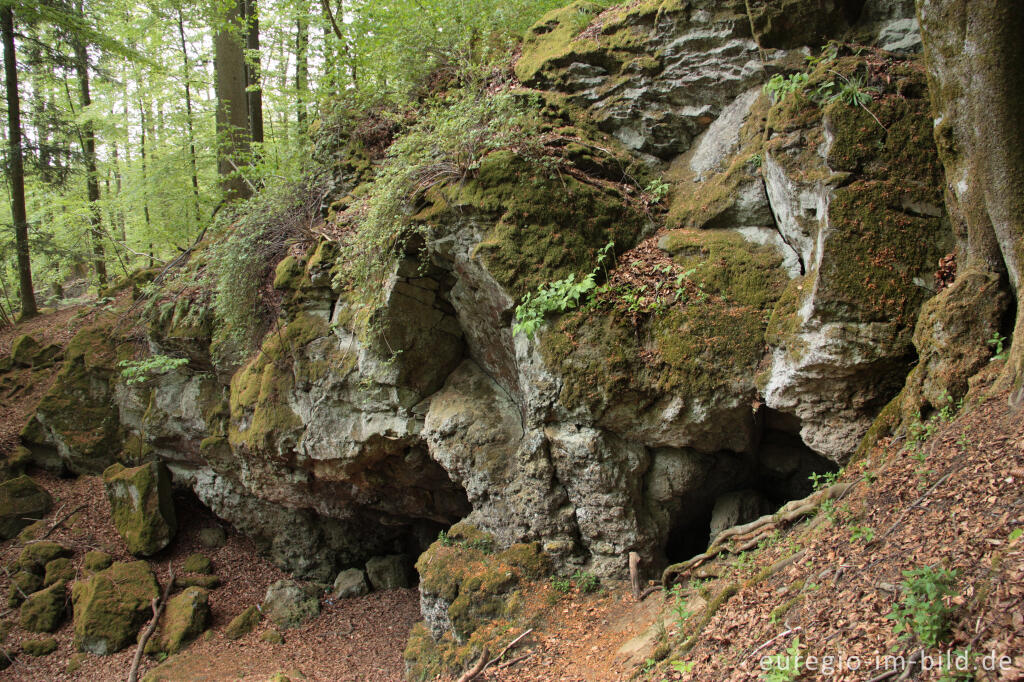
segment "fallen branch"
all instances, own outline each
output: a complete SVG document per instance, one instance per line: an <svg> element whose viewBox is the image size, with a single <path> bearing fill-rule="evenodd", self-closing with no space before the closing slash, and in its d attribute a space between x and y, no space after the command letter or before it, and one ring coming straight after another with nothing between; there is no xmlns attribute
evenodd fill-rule
<svg viewBox="0 0 1024 682"><path fill-rule="evenodd" d="M499 654L484 665L480 672L481 672L491 665L499 662L504 655L528 635L533 632L533 627L523 632L508 644Z"/></svg>
<svg viewBox="0 0 1024 682"><path fill-rule="evenodd" d="M42 540L47 538L59 527L75 514L87 505L83 504L77 507L56 522L43 534L39 540Z"/></svg>
<svg viewBox="0 0 1024 682"><path fill-rule="evenodd" d="M486 645L482 650L480 658L473 668L468 671L459 678L457 682L469 682L479 674L483 670L487 663L489 653Z"/></svg>
<svg viewBox="0 0 1024 682"><path fill-rule="evenodd" d="M641 593L639 570L640 555L635 552L629 552L629 568L632 591L634 598L639 601Z"/></svg>
<svg viewBox="0 0 1024 682"><path fill-rule="evenodd" d="M498 666L498 669L504 669L513 665L533 655L532 651L514 658L504 662Z"/></svg>
<svg viewBox="0 0 1024 682"><path fill-rule="evenodd" d="M750 658L775 642L792 634L802 631L802 627L797 627L788 629L757 647L746 658Z"/></svg>
<svg viewBox="0 0 1024 682"><path fill-rule="evenodd" d="M166 605L174 580L174 575L173 568L168 563L168 578L161 598L154 598L151 603L151 607L153 612L153 619L140 638L134 658L128 676L128 682L136 682L138 674L138 670L141 662L145 647L157 626L161 615Z"/></svg>

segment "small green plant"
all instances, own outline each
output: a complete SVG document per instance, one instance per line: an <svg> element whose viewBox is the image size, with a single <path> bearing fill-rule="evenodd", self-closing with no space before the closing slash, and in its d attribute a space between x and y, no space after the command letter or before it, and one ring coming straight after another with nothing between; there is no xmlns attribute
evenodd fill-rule
<svg viewBox="0 0 1024 682"><path fill-rule="evenodd" d="M660 203L667 195L671 188L670 184L659 178L648 183L644 190L646 194L650 195L654 204Z"/></svg>
<svg viewBox="0 0 1024 682"><path fill-rule="evenodd" d="M875 536L875 532L871 527L865 526L855 526L851 533L851 541L860 541L866 544L872 542Z"/></svg>
<svg viewBox="0 0 1024 682"><path fill-rule="evenodd" d="M766 682L791 682L800 676L802 667L800 661L801 657L800 648L800 640L797 636L784 653L767 657L766 661L768 665L763 677Z"/></svg>
<svg viewBox="0 0 1024 682"><path fill-rule="evenodd" d="M815 492L829 487L835 483L839 476L839 472L827 472L823 474L819 474L816 472L812 472L808 477Z"/></svg>
<svg viewBox="0 0 1024 682"><path fill-rule="evenodd" d="M569 592L572 588L572 584L569 578L557 576L550 576L550 586L556 591L564 594Z"/></svg>
<svg viewBox="0 0 1024 682"><path fill-rule="evenodd" d="M976 653L969 647L953 650L942 656L942 666L939 681L944 682L969 682L975 680L976 660Z"/></svg>
<svg viewBox="0 0 1024 682"><path fill-rule="evenodd" d="M670 665L675 672L685 675L691 673L696 663L695 661L689 661L671 660Z"/></svg>
<svg viewBox="0 0 1024 682"><path fill-rule="evenodd" d="M1024 535L1024 528L1017 528L1011 532L1008 537L1008 540L1010 544L1014 543Z"/></svg>
<svg viewBox="0 0 1024 682"><path fill-rule="evenodd" d="M675 584L669 591L669 595L672 599L672 603L671 607L676 616L677 625L681 628L692 613L688 608L688 605L681 585Z"/></svg>
<svg viewBox="0 0 1024 682"><path fill-rule="evenodd" d="M901 600L886 617L895 621L894 631L904 639L915 638L927 646L934 647L944 640L949 631L949 619L954 609L946 603L946 598L955 594L955 583L958 571L934 566L927 566L902 572L905 579L901 584Z"/></svg>
<svg viewBox="0 0 1024 682"><path fill-rule="evenodd" d="M605 261L615 248L613 240L599 251L596 268L577 282L574 273L563 279L542 285L536 291L525 294L516 309L513 327L513 334L524 333L531 340L542 324L545 316L553 312L564 312L578 307L582 296L597 287L596 278Z"/></svg>
<svg viewBox="0 0 1024 682"><path fill-rule="evenodd" d="M992 337L986 341L986 344L992 347L995 352L989 361L991 362L1003 359L1006 355L1004 346L1006 339L1006 337L994 331Z"/></svg>
<svg viewBox="0 0 1024 682"><path fill-rule="evenodd" d="M755 168L761 168L763 164L763 154L759 152L752 155L747 161Z"/></svg>
<svg viewBox="0 0 1024 682"><path fill-rule="evenodd" d="M600 585L598 577L591 573L577 570L573 575L572 580L578 589L584 593L591 593L597 591Z"/></svg>
<svg viewBox="0 0 1024 682"><path fill-rule="evenodd" d="M657 660L653 658L647 658L644 663L640 671L645 674L651 671L657 664Z"/></svg>
<svg viewBox="0 0 1024 682"><path fill-rule="evenodd" d="M445 530L441 530L438 536L438 540L442 545L446 547L453 546L456 542L449 536Z"/></svg>
<svg viewBox="0 0 1024 682"><path fill-rule="evenodd" d="M827 499L822 502L819 508L819 512L824 515L829 522L834 524L837 519L837 515L833 499Z"/></svg>
<svg viewBox="0 0 1024 682"><path fill-rule="evenodd" d="M174 358L166 355L158 354L139 360L127 360L119 362L118 365L121 369L121 375L129 385L142 383L154 377L168 373L188 363L188 358Z"/></svg>
<svg viewBox="0 0 1024 682"><path fill-rule="evenodd" d="M786 77L781 74L774 75L763 87L763 92L769 96L774 104L780 102L792 93L802 94L807 87L810 77L807 73L799 72Z"/></svg>

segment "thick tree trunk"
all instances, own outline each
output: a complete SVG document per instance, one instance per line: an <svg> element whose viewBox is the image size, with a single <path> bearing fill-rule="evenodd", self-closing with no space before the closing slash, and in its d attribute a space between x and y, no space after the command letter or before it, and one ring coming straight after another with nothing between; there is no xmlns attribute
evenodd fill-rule
<svg viewBox="0 0 1024 682"><path fill-rule="evenodd" d="M1024 269L1024 87L1024 3L1001 0L916 0L925 48L935 120L935 137L945 168L947 181L946 204L960 235L960 270L999 275L1016 297L1016 321L1004 377L1017 390L1015 401L1024 396Z"/></svg>
<svg viewBox="0 0 1024 682"><path fill-rule="evenodd" d="M244 0L245 4L246 32L246 45L247 53L245 65L250 137L251 142L262 143L264 138L260 65L260 49L258 12L255 0Z"/></svg>
<svg viewBox="0 0 1024 682"><path fill-rule="evenodd" d="M0 31L4 47L4 63L7 100L9 175L11 191L11 212L15 230L17 258L21 299L21 317L25 319L38 314L33 287L29 249L27 213L24 191L24 171L17 68L14 41L13 10L9 4L0 8Z"/></svg>
<svg viewBox="0 0 1024 682"><path fill-rule="evenodd" d="M247 161L249 153L249 120L246 87L246 72L243 43L240 39L240 23L244 16L244 0L238 0L228 11L215 38L215 84L217 103L216 118L219 150L218 157L218 170L226 202L251 196L250 188L238 171Z"/></svg>
<svg viewBox="0 0 1024 682"><path fill-rule="evenodd" d="M306 130L307 108L309 73L308 55L309 47L309 22L308 18L309 8L308 3L302 2L299 8L299 14L296 25L296 74L295 78L296 100L296 112L299 134L302 135Z"/></svg>
<svg viewBox="0 0 1024 682"><path fill-rule="evenodd" d="M100 192L96 161L95 134L92 123L88 120L82 125L83 152L86 168L87 195L90 211L90 235L93 252L93 261L98 283L101 287L106 285L107 278L101 216L99 208ZM75 58L75 66L79 84L79 97L83 113L91 103L87 47L80 39L74 38L73 43Z"/></svg>
<svg viewBox="0 0 1024 682"><path fill-rule="evenodd" d="M194 131L191 89L190 82L191 72L184 29L182 12L178 8L177 17L183 62L186 109L186 121L189 144L191 171L194 205L194 216L197 228L201 224L200 201L196 149Z"/></svg>

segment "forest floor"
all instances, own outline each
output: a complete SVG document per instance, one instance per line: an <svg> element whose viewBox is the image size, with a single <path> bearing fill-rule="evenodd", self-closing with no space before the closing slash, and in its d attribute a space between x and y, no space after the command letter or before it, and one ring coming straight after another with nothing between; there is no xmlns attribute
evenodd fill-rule
<svg viewBox="0 0 1024 682"><path fill-rule="evenodd" d="M909 446L904 439L883 440L862 462L849 466L837 481L854 484L846 495L811 518L781 528L755 550L709 560L673 594L657 592L638 603L624 583L607 583L596 594L556 593L548 582L537 583L527 597L534 615L533 631L502 659L477 676L477 680L764 680L764 656L779 656L777 663L803 657L802 680L898 680L904 669L889 671L880 656L895 654L920 661L904 679L940 679L937 658L944 651L971 651L976 680L1024 680L1024 416L986 384L999 368L997 362L974 386L973 398L956 414L939 415L921 430L929 437ZM298 629L285 631L283 645L261 641L270 625L262 621L252 633L232 642L222 632L233 616L262 599L268 585L285 576L230 527L219 521L188 493L175 499L183 524L171 545L149 561L159 580L197 550L210 557L222 585L211 592L212 623L207 634L159 667L159 679L184 680L269 679L280 672L294 680L401 680L405 674L402 653L410 626L419 619L417 590L394 590L338 602L324 601L322 615ZM89 549L101 549L119 560L131 559L111 522L109 506L99 477L67 479L32 471L56 502L43 521L51 539L72 548L76 567ZM46 657L17 656L0 680L125 679L135 648L104 657L74 653L70 620L57 630L58 651ZM947 595L926 600L918 614L946 612L947 644L931 647L900 635L888 614L905 601L904 572L925 567L956 571ZM62 344L88 315L71 308L32 322L33 335ZM16 395L4 405L7 433L17 434L17 415L29 415L43 392L35 390ZM2 609L0 619L11 623L3 649L14 652L29 635L21 630L15 609ZM199 531L214 525L226 530L227 543L213 550L199 545ZM7 566L22 549L17 540L0 544L0 565ZM154 671L159 662L144 656L141 672ZM0 571L0 596L8 593L10 578ZM0 349L15 338L7 331L0 335ZM823 671L825 656L835 657Z"/></svg>

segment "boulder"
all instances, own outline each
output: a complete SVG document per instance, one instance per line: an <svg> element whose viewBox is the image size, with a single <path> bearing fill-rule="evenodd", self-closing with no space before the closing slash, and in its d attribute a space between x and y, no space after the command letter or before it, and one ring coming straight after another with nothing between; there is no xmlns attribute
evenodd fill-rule
<svg viewBox="0 0 1024 682"><path fill-rule="evenodd" d="M208 575L213 572L211 560L203 554L195 553L185 559L182 565L182 570L189 573L194 573Z"/></svg>
<svg viewBox="0 0 1024 682"><path fill-rule="evenodd" d="M351 568L340 572L334 582L332 592L332 597L336 599L342 599L361 596L369 593L369 588L366 581L364 572L360 569L356 568Z"/></svg>
<svg viewBox="0 0 1024 682"><path fill-rule="evenodd" d="M0 484L0 539L9 539L16 536L21 529L37 520L50 511L52 504L52 497L32 479L25 475L22 475Z"/></svg>
<svg viewBox="0 0 1024 682"><path fill-rule="evenodd" d="M21 624L24 629L31 632L53 632L59 625L65 615L67 598L65 581L60 581L29 596L22 605L20 613Z"/></svg>
<svg viewBox="0 0 1024 682"><path fill-rule="evenodd" d="M22 335L17 338L12 345L11 350L11 356L14 364L23 367L30 367L33 363L33 358L41 349L39 342L31 336L27 335Z"/></svg>
<svg viewBox="0 0 1024 682"><path fill-rule="evenodd" d="M261 611L254 605L248 607L230 621L224 632L224 636L230 640L236 640L251 632L259 621L261 616Z"/></svg>
<svg viewBox="0 0 1024 682"><path fill-rule="evenodd" d="M171 492L170 479L166 469L161 463L152 462L138 467L126 468L120 464L115 464L104 471L103 478L115 526L132 554L144 556L151 555L167 546L173 537L177 527Z"/></svg>
<svg viewBox="0 0 1024 682"><path fill-rule="evenodd" d="M43 587L43 578L36 574L28 571L20 570L12 576L9 591L8 606L12 608L16 608L20 606L29 595Z"/></svg>
<svg viewBox="0 0 1024 682"><path fill-rule="evenodd" d="M55 363L63 359L63 348L56 344L50 344L36 351L32 357L32 366L38 369L51 366Z"/></svg>
<svg viewBox="0 0 1024 682"><path fill-rule="evenodd" d="M203 632L206 628L210 620L209 593L200 587L190 587L168 601L160 620L157 631L147 644L145 652L154 655L162 653L170 655L179 652L183 646Z"/></svg>
<svg viewBox="0 0 1024 682"><path fill-rule="evenodd" d="M314 590L304 586L293 580L280 580L271 585L267 590L262 607L263 614L279 627L285 629L298 627L306 621L319 615L320 611L320 604Z"/></svg>
<svg viewBox="0 0 1024 682"><path fill-rule="evenodd" d="M98 572L106 569L110 567L112 563L112 559L110 555L104 552L97 550L93 550L85 554L82 565L84 570L92 572Z"/></svg>
<svg viewBox="0 0 1024 682"><path fill-rule="evenodd" d="M224 530L218 526L214 526L201 529L198 536L200 544L209 549L215 549L224 545L226 541L226 534Z"/></svg>
<svg viewBox="0 0 1024 682"><path fill-rule="evenodd" d="M400 588L407 588L411 586L411 571L412 565L408 556L404 555L374 556L366 562L366 573L374 590L386 590Z"/></svg>
<svg viewBox="0 0 1024 682"><path fill-rule="evenodd" d="M45 568L50 562L60 558L65 558L71 556L71 551L58 543L47 541L42 541L29 544L21 551L15 565L21 570L28 571L41 575L45 574Z"/></svg>
<svg viewBox="0 0 1024 682"><path fill-rule="evenodd" d="M120 562L84 581L77 582L72 589L74 636L75 647L80 651L101 655L107 655L123 649L133 643L140 628L151 615L151 601L159 596L159 586L146 561L131 562Z"/></svg>
<svg viewBox="0 0 1024 682"><path fill-rule="evenodd" d="M216 589L221 583L220 579L217 575L195 574L185 575L175 576L174 581L174 585L179 588L198 587L208 590Z"/></svg>
<svg viewBox="0 0 1024 682"><path fill-rule="evenodd" d="M49 586L62 581L70 583L76 578L76 571L70 559L62 557L48 562L45 567L44 582L44 586Z"/></svg>
<svg viewBox="0 0 1024 682"><path fill-rule="evenodd" d="M37 657L46 656L55 651L59 647L56 641L52 636L38 639L27 640L22 643L22 651L29 655Z"/></svg>

